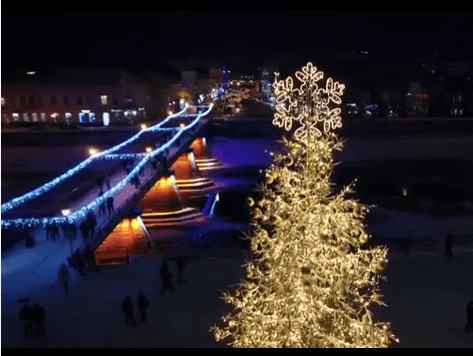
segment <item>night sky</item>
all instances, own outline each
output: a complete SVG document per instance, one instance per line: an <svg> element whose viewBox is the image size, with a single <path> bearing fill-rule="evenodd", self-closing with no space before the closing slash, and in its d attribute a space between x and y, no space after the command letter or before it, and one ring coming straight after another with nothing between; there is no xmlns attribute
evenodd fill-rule
<svg viewBox="0 0 473 356"><path fill-rule="evenodd" d="M243 55L255 65L279 53L297 53L306 48L320 48L341 51L369 51L371 56L386 59L414 59L423 53L439 52L444 60L471 61L473 50L470 45L472 32L471 19L472 12L467 10L430 10L418 11L396 10L165 10L109 10L105 11L73 10L54 11L40 10L32 11L2 10L2 68L29 68L60 65L106 66L129 65L138 67L170 59L208 58L223 60Z"/></svg>

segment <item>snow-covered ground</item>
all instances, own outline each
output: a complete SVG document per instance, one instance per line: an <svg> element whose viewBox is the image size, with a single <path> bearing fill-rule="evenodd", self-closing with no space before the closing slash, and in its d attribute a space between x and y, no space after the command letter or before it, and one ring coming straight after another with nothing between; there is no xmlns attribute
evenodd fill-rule
<svg viewBox="0 0 473 356"><path fill-rule="evenodd" d="M38 339L23 340L22 327L18 319L19 302L4 302L2 297L2 347L53 347L80 348L91 347L116 348L163 347L178 348L226 347L225 343L216 344L208 330L222 315L225 306L220 298L222 290L228 290L243 277L242 265L247 257L243 251L237 249L222 251L222 256L209 257L188 262L184 273L189 283L181 285L175 284L176 292L160 295L159 269L162 258L154 256L144 256L136 259L129 266L102 269L100 273L81 278L75 274L69 295L65 295L61 287L53 280L42 294L31 294L32 302L38 302L47 308L46 335ZM473 252L455 251L455 257L450 261L437 254L417 253L408 258L392 252L387 272L388 282L382 284L382 292L389 307L376 311L376 319L392 322L394 331L401 342L395 347L410 348L450 348L473 347L473 334L466 335L463 330L466 324L466 304L473 299L473 278L471 272ZM139 289L143 291L150 301L148 323L140 324L135 328L127 327L119 306L126 295L131 295L136 309L136 300ZM176 276L176 265L171 261L171 271ZM17 283L27 283L22 279Z"/></svg>

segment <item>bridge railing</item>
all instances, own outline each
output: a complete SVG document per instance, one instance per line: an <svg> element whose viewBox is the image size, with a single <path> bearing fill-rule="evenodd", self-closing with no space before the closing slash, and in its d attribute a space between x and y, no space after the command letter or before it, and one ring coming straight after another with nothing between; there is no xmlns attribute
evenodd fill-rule
<svg viewBox="0 0 473 356"><path fill-rule="evenodd" d="M151 131L155 131L160 129L169 123L174 118L184 114L189 108L188 106L181 111L168 117L157 125L145 130L143 130L129 139L118 145L106 151L98 153L99 154L90 157L80 164L48 183L20 197L13 199L10 201L1 205L1 213L5 213L24 204L29 201L38 197L44 194L74 175L80 172L86 168L97 159L98 159L102 156L112 154L124 147L139 139L144 132ZM4 226L2 221L2 227Z"/></svg>
<svg viewBox="0 0 473 356"><path fill-rule="evenodd" d="M106 204L107 199L118 194L144 170L146 165L151 164L152 160L162 157L167 157L176 150L174 146L180 146L180 141L189 133L192 135L197 129L201 118L207 116L212 110L211 106L204 111L199 107L195 108L201 112L191 115L196 118L191 124L179 130L175 136L170 139L167 143L156 150L143 156L137 155L142 159L127 177L117 184L104 194L93 201L86 206L67 217L36 218L7 220L2 219L1 223L2 229L11 227L16 228L43 226L53 223L61 225L76 224L81 220L87 217L90 212L97 212L102 204ZM102 153L94 159L107 159L114 152L128 144L133 140L138 139L134 136L133 138ZM177 114L169 117L160 124L155 127L147 129L153 131L157 130L162 126L168 123L179 115ZM23 197L24 201L20 204L18 202L10 206L5 206L5 210L7 211L32 199L28 194ZM45 184L44 189L50 190L52 188ZM5 205L9 205L7 203L2 206L2 214ZM115 156L112 156L113 159L119 159ZM125 154L124 159L129 156Z"/></svg>

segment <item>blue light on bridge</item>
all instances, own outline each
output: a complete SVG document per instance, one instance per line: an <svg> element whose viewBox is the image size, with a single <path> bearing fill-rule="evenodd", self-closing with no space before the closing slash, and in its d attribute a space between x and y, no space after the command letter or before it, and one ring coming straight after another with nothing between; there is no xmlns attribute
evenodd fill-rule
<svg viewBox="0 0 473 356"><path fill-rule="evenodd" d="M165 120L156 126L142 131L123 143L89 158L77 166L54 180L27 194L2 205L1 212L4 213L18 207L35 198L39 197L67 179L84 169L96 160L143 158L128 176L110 190L86 206L67 217L61 217L18 219L6 220L2 219L1 224L1 229L40 226L44 226L51 223L63 224L70 223L76 223L87 216L88 212L96 209L108 199L120 191L136 177L137 177L140 171L157 156L162 154L184 135L195 127L201 118L209 114L212 110L212 106L198 106L193 108L206 111L199 114L185 116L193 117L197 118L183 130L173 129L178 133L164 145L157 150L149 154L112 154L127 145L137 140L144 132L167 131L170 130L160 128L172 119L176 117L180 117L190 107L187 107L180 112L170 116Z"/></svg>

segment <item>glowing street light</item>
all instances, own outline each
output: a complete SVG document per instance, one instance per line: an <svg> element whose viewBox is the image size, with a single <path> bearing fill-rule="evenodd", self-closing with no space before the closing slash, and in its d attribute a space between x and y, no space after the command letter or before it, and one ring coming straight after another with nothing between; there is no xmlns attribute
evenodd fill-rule
<svg viewBox="0 0 473 356"><path fill-rule="evenodd" d="M153 152L153 148L151 147L147 147L146 150L147 153L149 153Z"/></svg>
<svg viewBox="0 0 473 356"><path fill-rule="evenodd" d="M66 217L70 215L71 211L70 209L65 209L61 211L63 216Z"/></svg>
<svg viewBox="0 0 473 356"><path fill-rule="evenodd" d="M404 197L407 197L408 195L408 189L404 187L402 190L402 193Z"/></svg>
<svg viewBox="0 0 473 356"><path fill-rule="evenodd" d="M96 155L100 152L95 148L90 148L89 150L89 154L92 156Z"/></svg>
<svg viewBox="0 0 473 356"><path fill-rule="evenodd" d="M180 125L181 128L184 128L185 126L184 122L183 124L182 122Z"/></svg>
<svg viewBox="0 0 473 356"><path fill-rule="evenodd" d="M142 124L141 127L142 130L145 130L149 127L145 124Z"/></svg>

